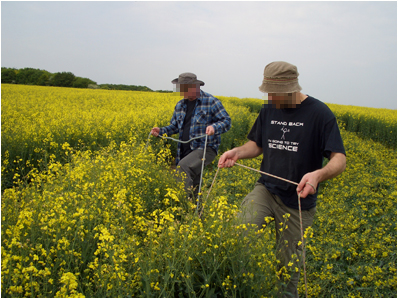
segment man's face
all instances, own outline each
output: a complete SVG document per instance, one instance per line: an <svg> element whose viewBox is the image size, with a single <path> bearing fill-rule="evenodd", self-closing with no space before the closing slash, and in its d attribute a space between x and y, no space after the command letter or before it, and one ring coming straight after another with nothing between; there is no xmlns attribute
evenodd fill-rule
<svg viewBox="0 0 398 299"><path fill-rule="evenodd" d="M194 100L200 96L200 85L198 84L177 84L177 92L180 92L180 95L189 100Z"/></svg>
<svg viewBox="0 0 398 299"><path fill-rule="evenodd" d="M278 109L291 108L295 108L301 103L299 95L300 93L296 92L294 93L268 93L268 103L273 105L272 106Z"/></svg>

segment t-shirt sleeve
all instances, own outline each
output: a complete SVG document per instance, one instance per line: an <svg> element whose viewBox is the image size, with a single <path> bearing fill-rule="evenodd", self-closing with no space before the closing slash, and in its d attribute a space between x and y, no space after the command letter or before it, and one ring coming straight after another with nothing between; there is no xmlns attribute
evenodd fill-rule
<svg viewBox="0 0 398 299"><path fill-rule="evenodd" d="M324 132L323 147L323 156L329 159L332 152L341 153L346 154L345 151L343 143L336 119L337 118L333 118L333 119L326 123Z"/></svg>
<svg viewBox="0 0 398 299"><path fill-rule="evenodd" d="M247 137L247 138L252 141L256 142L257 146L261 148L263 147L262 140L262 129L263 131L262 124L262 119L261 114L262 112L260 110L260 112Z"/></svg>

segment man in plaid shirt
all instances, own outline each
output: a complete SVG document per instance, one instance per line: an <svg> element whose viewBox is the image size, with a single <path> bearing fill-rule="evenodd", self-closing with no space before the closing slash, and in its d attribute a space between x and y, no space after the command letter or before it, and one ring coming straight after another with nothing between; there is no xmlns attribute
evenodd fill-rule
<svg viewBox="0 0 398 299"><path fill-rule="evenodd" d="M160 128L156 127L151 130L151 134L155 136L166 134L169 136L179 133L179 140L186 141L202 135L207 134L207 143L205 161L205 166L209 165L215 158L221 141L221 134L227 132L231 126L231 119L220 101L210 94L200 90L200 86L204 86L204 82L197 79L196 75L192 73L184 73L171 82L176 85L177 90L184 98L177 103L169 126ZM188 143L178 143L176 161L177 171L186 173L185 188L188 193L192 191L197 194L200 181L203 153L205 144L205 137L193 140Z"/></svg>

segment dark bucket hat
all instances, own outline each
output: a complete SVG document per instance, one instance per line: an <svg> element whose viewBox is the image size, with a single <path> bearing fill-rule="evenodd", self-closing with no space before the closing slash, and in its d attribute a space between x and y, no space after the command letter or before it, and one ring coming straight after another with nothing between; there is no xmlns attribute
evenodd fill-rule
<svg viewBox="0 0 398 299"><path fill-rule="evenodd" d="M200 84L200 86L206 85L205 84L203 81L197 80L197 76L196 75L192 73L187 72L179 75L180 76L172 81L170 81L174 84Z"/></svg>
<svg viewBox="0 0 398 299"><path fill-rule="evenodd" d="M259 88L260 92L271 93L292 93L301 91L302 89L298 82L298 78L299 74L297 70L297 67L289 63L282 61L277 61L269 64L265 67L264 72L264 78L262 84Z"/></svg>

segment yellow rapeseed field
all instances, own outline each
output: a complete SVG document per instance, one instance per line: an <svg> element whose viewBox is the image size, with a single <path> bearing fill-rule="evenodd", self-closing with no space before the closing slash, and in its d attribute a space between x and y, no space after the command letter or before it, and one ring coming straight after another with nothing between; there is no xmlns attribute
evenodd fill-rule
<svg viewBox="0 0 398 299"><path fill-rule="evenodd" d="M194 212L196 204L186 199L183 187L170 168L176 146L174 142L147 136L152 127L167 125L179 97L173 94L141 92L71 89L66 88L8 85L2 84L2 111L1 148L2 162L1 293L4 297L275 297L282 286L280 278L300 269L291 267L277 272L275 233L273 225L257 233L236 222L235 216L243 199L258 178L258 173L239 167L220 170L207 201L206 196L216 171L216 161L205 170L203 190L204 212L200 219ZM347 153L347 170L332 181L322 182L314 224L307 232L307 250L306 259L309 297L395 297L397 293L396 200L396 149L387 134L396 134L396 111L330 105L338 119ZM223 135L220 153L246 142L246 136L257 115L262 100L220 97L232 120L232 129ZM259 168L261 159L243 160L247 166ZM360 120L361 125L353 128L347 115ZM301 296L305 295L303 274L298 288Z"/></svg>

